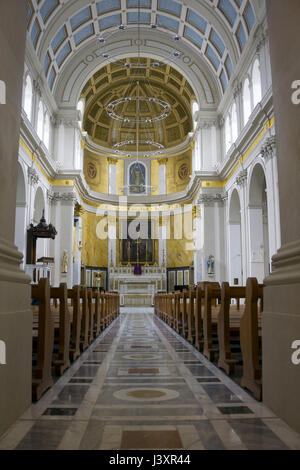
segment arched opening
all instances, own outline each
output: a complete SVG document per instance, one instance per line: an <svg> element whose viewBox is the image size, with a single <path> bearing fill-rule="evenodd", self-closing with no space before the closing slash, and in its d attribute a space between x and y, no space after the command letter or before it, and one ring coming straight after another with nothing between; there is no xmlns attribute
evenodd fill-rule
<svg viewBox="0 0 300 470"><path fill-rule="evenodd" d="M230 118L229 114L226 118L225 123L225 146L226 154L227 154L232 144L231 129Z"/></svg>
<svg viewBox="0 0 300 470"><path fill-rule="evenodd" d="M260 102L262 98L261 79L260 66L259 61L260 60L256 59L253 66L252 77L253 91L253 95L254 107Z"/></svg>
<svg viewBox="0 0 300 470"><path fill-rule="evenodd" d="M44 111L42 102L40 100L39 105L38 111L37 128L37 133L40 139L43 140L44 121Z"/></svg>
<svg viewBox="0 0 300 470"><path fill-rule="evenodd" d="M249 191L249 220L250 252L250 273L252 277L256 277L259 282L263 282L263 280L270 272L269 247L269 236L268 219L267 202L266 181L264 172L261 165L257 164L254 169L252 174Z"/></svg>
<svg viewBox="0 0 300 470"><path fill-rule="evenodd" d="M32 111L33 91L32 82L31 78L28 74L25 81L24 98L24 105L23 107L26 114L29 120L31 121Z"/></svg>
<svg viewBox="0 0 300 470"><path fill-rule="evenodd" d="M129 180L130 194L141 194L146 193L146 169L145 165L140 162L137 161L129 166Z"/></svg>
<svg viewBox="0 0 300 470"><path fill-rule="evenodd" d="M235 102L232 107L231 119L232 135L232 143L235 143L238 137L238 127L237 108Z"/></svg>
<svg viewBox="0 0 300 470"><path fill-rule="evenodd" d="M50 120L49 115L47 112L45 116L44 133L44 143L47 149L49 150L50 146Z"/></svg>
<svg viewBox="0 0 300 470"><path fill-rule="evenodd" d="M45 209L45 201L43 192L41 188L39 187L36 192L35 196L34 205L33 224L36 225L39 223ZM47 240L38 238L37 240L36 255L36 260L44 256L46 256L46 246Z"/></svg>
<svg viewBox="0 0 300 470"><path fill-rule="evenodd" d="M250 117L252 110L251 106L251 102L250 83L248 78L247 78L244 83L243 92L243 100L244 120L244 125L246 125Z"/></svg>
<svg viewBox="0 0 300 470"><path fill-rule="evenodd" d="M21 267L24 267L25 248L26 232L26 194L24 174L21 166L18 162L17 185L16 212L15 227L15 244L20 252L23 254L23 259Z"/></svg>
<svg viewBox="0 0 300 470"><path fill-rule="evenodd" d="M192 104L192 114L194 126L194 128L195 130L197 126L198 116L199 109L199 105L197 101L193 101Z"/></svg>
<svg viewBox="0 0 300 470"><path fill-rule="evenodd" d="M80 128L82 128L84 113L85 101L84 99L80 99L77 105L77 110L80 111L81 117L79 121Z"/></svg>
<svg viewBox="0 0 300 470"><path fill-rule="evenodd" d="M232 194L230 203L229 214L229 263L230 281L231 285L243 285L242 258L241 218L241 208L239 195L237 190L235 189Z"/></svg>

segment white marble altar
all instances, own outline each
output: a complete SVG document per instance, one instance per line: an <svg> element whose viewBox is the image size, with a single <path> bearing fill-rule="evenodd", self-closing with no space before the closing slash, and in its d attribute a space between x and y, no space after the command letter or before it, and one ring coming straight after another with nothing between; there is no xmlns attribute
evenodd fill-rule
<svg viewBox="0 0 300 470"><path fill-rule="evenodd" d="M121 305L125 306L136 306L150 307L152 306L155 293L166 290L166 267L150 266L142 266L142 275L134 275L134 267L130 266L126 266L124 267L113 267L109 268L109 282L110 290L112 290L120 292Z"/></svg>

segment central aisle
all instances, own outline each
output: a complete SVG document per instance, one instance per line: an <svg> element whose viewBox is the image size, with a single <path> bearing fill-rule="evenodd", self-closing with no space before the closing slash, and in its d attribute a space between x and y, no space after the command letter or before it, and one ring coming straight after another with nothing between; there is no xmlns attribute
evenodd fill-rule
<svg viewBox="0 0 300 470"><path fill-rule="evenodd" d="M257 402L205 359L187 343L152 314L132 314L121 315L92 345L44 397L27 411L8 431L0 441L0 449L135 449L213 449L300 449L300 438L261 404Z"/></svg>

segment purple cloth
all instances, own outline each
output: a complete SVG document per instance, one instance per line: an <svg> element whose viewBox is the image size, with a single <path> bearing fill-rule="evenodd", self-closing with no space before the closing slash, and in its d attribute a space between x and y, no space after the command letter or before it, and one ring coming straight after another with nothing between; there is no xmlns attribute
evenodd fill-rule
<svg viewBox="0 0 300 470"><path fill-rule="evenodd" d="M141 275L142 273L142 268L140 264L136 264L134 268L134 275Z"/></svg>

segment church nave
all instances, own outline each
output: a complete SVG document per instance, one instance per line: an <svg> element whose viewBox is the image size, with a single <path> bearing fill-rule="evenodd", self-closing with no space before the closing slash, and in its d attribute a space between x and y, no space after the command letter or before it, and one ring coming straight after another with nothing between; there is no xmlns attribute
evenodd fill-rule
<svg viewBox="0 0 300 470"><path fill-rule="evenodd" d="M5 434L0 441L0 449L35 450L129 450L151 449L220 450L275 450L300 449L300 437L263 405L253 398L208 361L187 342L155 316L142 312L121 314L40 400L29 409Z"/></svg>

